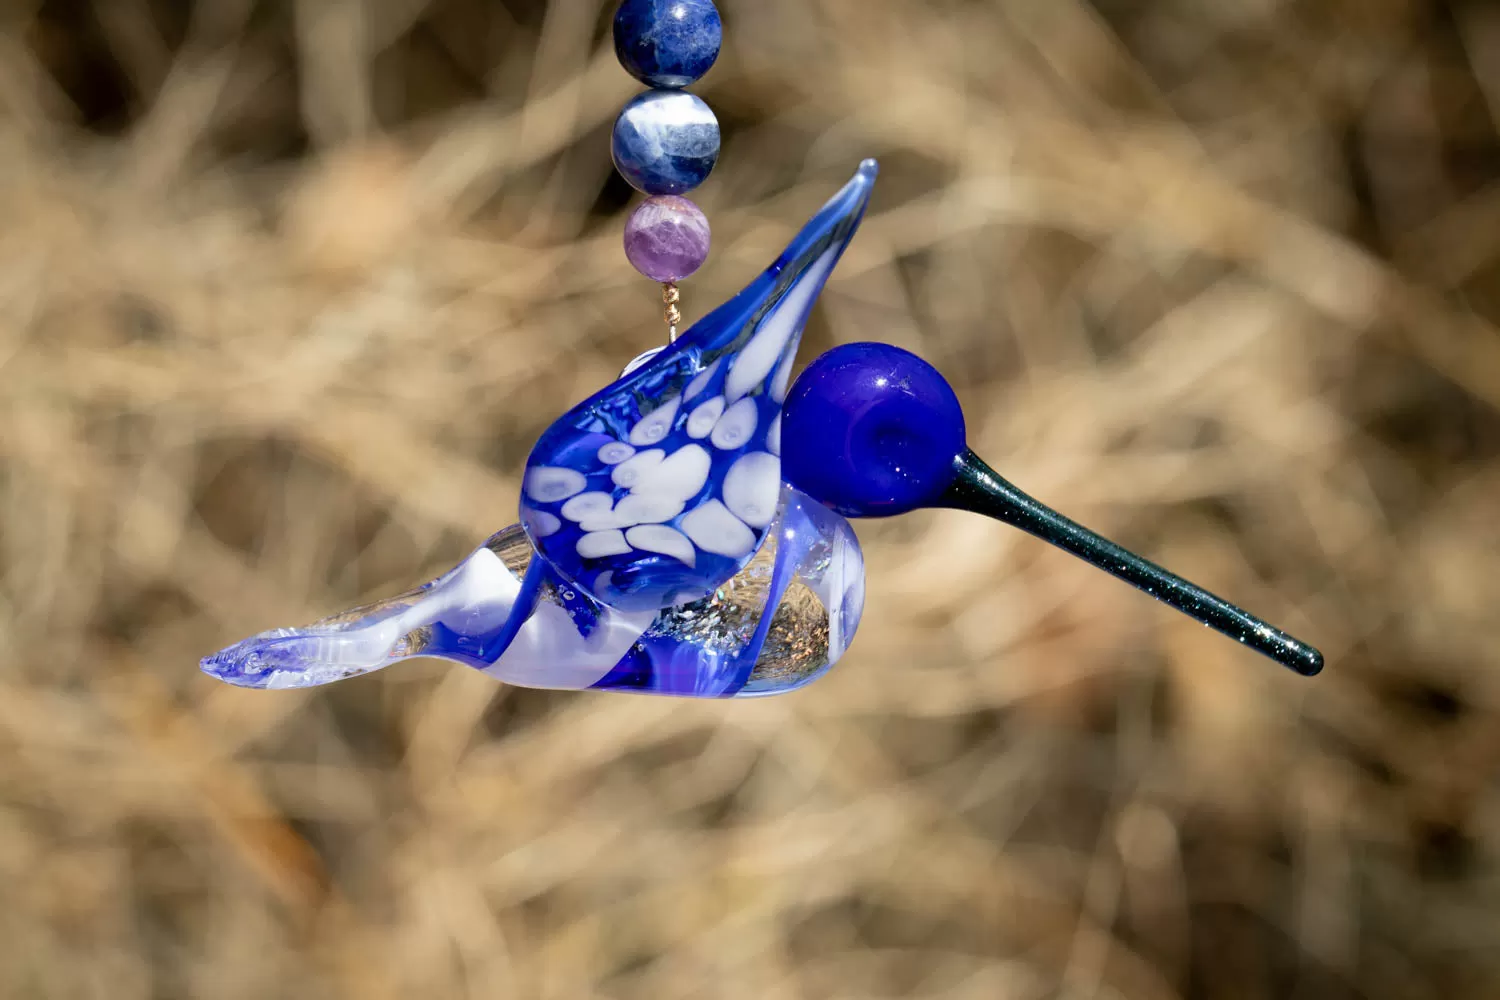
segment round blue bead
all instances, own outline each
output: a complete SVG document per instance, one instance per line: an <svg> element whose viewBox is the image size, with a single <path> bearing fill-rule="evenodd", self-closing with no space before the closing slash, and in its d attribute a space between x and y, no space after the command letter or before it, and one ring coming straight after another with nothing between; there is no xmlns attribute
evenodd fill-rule
<svg viewBox="0 0 1500 1000"><path fill-rule="evenodd" d="M932 504L955 479L955 460L966 451L965 424L960 404L950 385L936 369L914 354L884 343L856 343L835 348L816 359L795 383L785 403L782 430L782 464L784 480L846 517L888 517Z"/></svg>
<svg viewBox="0 0 1500 1000"><path fill-rule="evenodd" d="M662 88L682 88L701 78L715 64L722 42L722 24L720 15L712 0L623 0L614 17L614 40L618 60L630 74L650 86Z"/></svg>
<svg viewBox="0 0 1500 1000"><path fill-rule="evenodd" d="M696 96L681 91L655 90L638 95L623 109L614 126L612 140L612 155L617 169L633 187L649 195L681 195L701 185L715 167L720 147L720 132L717 120L709 106Z"/></svg>

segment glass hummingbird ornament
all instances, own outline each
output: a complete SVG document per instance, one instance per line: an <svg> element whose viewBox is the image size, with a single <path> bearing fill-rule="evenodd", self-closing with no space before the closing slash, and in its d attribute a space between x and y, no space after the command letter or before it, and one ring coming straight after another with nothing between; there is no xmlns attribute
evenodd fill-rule
<svg viewBox="0 0 1500 1000"><path fill-rule="evenodd" d="M868 160L765 273L666 347L638 358L618 381L568 411L540 436L523 477L519 524L500 532L449 573L411 592L300 628L265 631L202 660L204 671L234 685L262 688L303 688L357 676L414 656L446 657L516 685L560 689L605 688L704 697L755 696L789 691L808 683L839 658L856 632L863 606L864 570L859 544L847 521L829 507L784 484L781 472L782 411L801 334L815 300L864 217L878 168Z"/></svg>

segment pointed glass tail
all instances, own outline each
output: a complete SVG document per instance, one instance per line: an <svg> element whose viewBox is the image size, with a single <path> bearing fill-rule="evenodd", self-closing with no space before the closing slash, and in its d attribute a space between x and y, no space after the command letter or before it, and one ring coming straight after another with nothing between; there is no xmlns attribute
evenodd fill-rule
<svg viewBox="0 0 1500 1000"><path fill-rule="evenodd" d="M269 689L308 688L364 674L416 656L438 657L470 666L511 685L558 690L604 689L701 698L757 697L789 692L812 682L841 658L855 635L864 605L864 564L858 541L848 521L790 487L783 492L768 539L745 569L703 600L668 609L629 613L602 605L557 578L537 555L519 524L501 531L446 575L416 590L303 627L262 633L202 660L203 671L238 687Z"/></svg>
<svg viewBox="0 0 1500 1000"><path fill-rule="evenodd" d="M1314 676L1322 670L1325 659L1317 649L1196 585L1098 535L1033 499L993 471L971 451L967 450L955 459L955 478L939 500L941 506L978 513L1002 521L1069 552L1303 676Z"/></svg>

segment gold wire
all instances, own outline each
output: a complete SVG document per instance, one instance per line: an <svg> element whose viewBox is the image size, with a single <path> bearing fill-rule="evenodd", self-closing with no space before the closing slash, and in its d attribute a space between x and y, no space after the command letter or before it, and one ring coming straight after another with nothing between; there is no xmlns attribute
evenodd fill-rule
<svg viewBox="0 0 1500 1000"><path fill-rule="evenodd" d="M668 282L663 284L664 319L669 329L669 341L675 341L677 334L677 328L681 321L681 312L678 305L681 298L680 290L675 283Z"/></svg>

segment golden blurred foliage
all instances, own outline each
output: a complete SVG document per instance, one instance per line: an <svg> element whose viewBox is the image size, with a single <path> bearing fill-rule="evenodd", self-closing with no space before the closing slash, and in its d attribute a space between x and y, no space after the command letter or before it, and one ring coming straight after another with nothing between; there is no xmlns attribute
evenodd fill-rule
<svg viewBox="0 0 1500 1000"><path fill-rule="evenodd" d="M518 471L537 432L661 338L659 289L631 273L618 244L630 196L609 165L607 127L635 85L614 63L603 0L9 0L0 18L0 995L19 998L1008 998L1493 1000L1500 988L1500 7L1478 0L722 0L727 50L699 89L726 126L722 162L699 198L718 232L714 258L684 290L689 320L742 287L865 155L883 161L875 206L811 323L803 358L839 342L879 338L920 352L956 382L978 451L1024 489L1323 647L1330 666L1315 682L1295 678L1099 573L999 525L947 512L858 525L871 568L865 625L841 667L803 694L726 704L508 689L460 668L419 663L310 693L234 691L200 675L197 658L254 631L305 621L434 576L514 517Z"/></svg>

